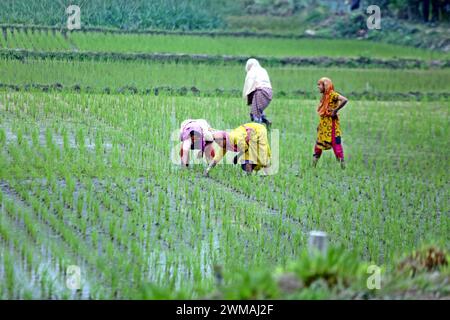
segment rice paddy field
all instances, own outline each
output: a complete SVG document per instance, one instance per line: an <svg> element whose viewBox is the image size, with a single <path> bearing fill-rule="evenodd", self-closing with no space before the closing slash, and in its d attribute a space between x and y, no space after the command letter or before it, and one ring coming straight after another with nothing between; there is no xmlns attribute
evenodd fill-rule
<svg viewBox="0 0 450 320"><path fill-rule="evenodd" d="M307 246L309 230L327 231L331 244L355 255L359 261L380 266L388 273L396 270L399 259L426 243L449 249L450 232L449 177L449 114L450 68L407 69L294 66L267 67L276 95L266 112L273 123L270 140L278 164L276 174L268 176L246 175L235 165L218 165L207 178L201 176L206 165L201 162L184 171L172 161L179 148L176 138L180 123L186 118L205 118L216 129L231 129L249 121L248 108L240 95L245 75L244 65L112 60L103 61L42 58L16 59L0 58L0 83L9 86L0 88L0 299L142 299L203 298L218 288L221 276L227 285L242 283L242 272L289 269L290 262L301 259ZM0 50L143 52L160 52L280 57L293 56L353 57L363 55L385 58L448 59L448 54L354 40L300 40L131 34L75 33L65 37L58 33L5 30L0 38ZM351 100L340 113L347 167L342 171L331 152L325 152L315 170L311 164L318 120L316 82L322 75L334 79L336 90ZM81 268L81 286L79 290L67 289L66 269L72 264ZM204 94L154 93L154 87L195 88ZM63 88L40 90L35 85L60 84ZM423 97L395 99L396 95L406 95L418 91ZM444 295L450 295L448 271L444 278ZM138 88L137 93L119 92L125 86ZM302 298L328 297L307 292ZM390 99L379 99L378 93L391 93ZM289 94L296 91L308 93L308 97ZM252 293L244 297L262 297Z"/></svg>
<svg viewBox="0 0 450 320"><path fill-rule="evenodd" d="M177 35L141 34L125 34L105 32L73 32L63 33L56 30L25 29L3 26L3 36L0 40L0 48L20 49L30 49L50 51L71 50L106 52L153 52L222 55L269 56L279 57L292 56L321 56L346 57L367 56L381 58L390 58L395 57L429 59L450 59L450 54L443 52L412 48L389 44L365 41L325 39L285 39L221 36Z"/></svg>

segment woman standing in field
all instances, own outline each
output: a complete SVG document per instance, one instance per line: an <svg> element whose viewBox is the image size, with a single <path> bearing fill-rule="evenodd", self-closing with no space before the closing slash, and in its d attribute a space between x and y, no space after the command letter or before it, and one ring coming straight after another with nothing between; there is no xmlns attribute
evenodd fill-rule
<svg viewBox="0 0 450 320"><path fill-rule="evenodd" d="M243 97L247 99L247 105L251 106L250 109L250 115L251 121L259 123L264 123L270 127L271 123L266 117L264 111L268 106L272 99L272 89L270 80L267 71L260 66L259 62L255 59L249 59L246 64L245 68L247 73L243 90Z"/></svg>
<svg viewBox="0 0 450 320"><path fill-rule="evenodd" d="M200 150L198 157L199 158L203 157L204 154L208 163L212 160L215 154L213 147L213 130L207 121L203 119L187 119L181 123L180 130L181 151L180 149L181 165L186 168L189 164L189 150L193 150L195 149Z"/></svg>
<svg viewBox="0 0 450 320"><path fill-rule="evenodd" d="M220 148L213 160L205 171L204 175L208 176L211 169L217 165L223 158L227 151L238 152L238 154L234 158L234 164L237 164L239 158L244 154L244 159L241 160L241 168L248 173L255 171L259 171L262 167L266 169L270 166L271 152L268 140L266 126L256 123L246 123L228 133L224 131L217 131L213 134L214 140L219 146Z"/></svg>
<svg viewBox="0 0 450 320"><path fill-rule="evenodd" d="M323 150L328 150L332 148L337 159L341 163L341 167L345 169L344 160L344 156L341 138L341 132L338 111L344 107L349 100L335 91L332 82L329 78L323 77L317 83L320 93L322 93L322 97L317 109L320 119L317 129L317 140L314 148L313 165L315 167L321 155Z"/></svg>

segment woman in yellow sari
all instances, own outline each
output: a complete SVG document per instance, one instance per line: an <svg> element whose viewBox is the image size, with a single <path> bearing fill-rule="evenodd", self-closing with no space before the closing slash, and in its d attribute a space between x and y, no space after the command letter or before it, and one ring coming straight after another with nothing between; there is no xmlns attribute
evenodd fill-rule
<svg viewBox="0 0 450 320"><path fill-rule="evenodd" d="M318 80L318 90L322 93L322 97L317 109L320 119L317 131L317 138L314 150L313 166L315 167L321 155L323 150L333 149L334 153L342 168L345 168L344 161L344 155L341 138L341 129L338 115L338 111L344 107L347 103L348 99L336 92L332 82L329 78L324 77Z"/></svg>
<svg viewBox="0 0 450 320"><path fill-rule="evenodd" d="M239 158L243 155L243 159L241 159L241 168L248 173L255 171L258 171L262 168L267 168L270 166L271 152L267 136L267 131L265 126L257 123L246 123L229 132L223 131L217 131L213 134L214 140L220 147L213 160L205 171L204 175L209 176L209 171L219 163L227 152L227 151L238 152L238 155L234 157L234 164L237 164Z"/></svg>

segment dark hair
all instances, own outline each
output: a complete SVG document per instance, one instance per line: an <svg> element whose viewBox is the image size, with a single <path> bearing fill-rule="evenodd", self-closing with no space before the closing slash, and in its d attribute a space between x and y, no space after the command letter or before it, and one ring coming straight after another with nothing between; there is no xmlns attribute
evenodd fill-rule
<svg viewBox="0 0 450 320"><path fill-rule="evenodd" d="M194 130L191 130L189 133L189 134L191 138L191 150L194 150L195 148L195 146L193 140L194 136L198 136L200 139L201 140L200 143L201 144L200 149L202 153L202 156L203 158L204 150L206 143L203 138L202 133L199 132Z"/></svg>
<svg viewBox="0 0 450 320"><path fill-rule="evenodd" d="M242 171L243 170L247 172L249 172L246 169L247 164L251 164L251 169L250 173L251 172L255 169L257 165L253 163L252 163L248 160L245 161L245 162L241 164Z"/></svg>
<svg viewBox="0 0 450 320"><path fill-rule="evenodd" d="M194 131L190 131L189 135L190 133L191 143L191 147L190 145L191 150L194 150L194 146L195 147L193 142L192 140L194 137L195 133Z"/></svg>

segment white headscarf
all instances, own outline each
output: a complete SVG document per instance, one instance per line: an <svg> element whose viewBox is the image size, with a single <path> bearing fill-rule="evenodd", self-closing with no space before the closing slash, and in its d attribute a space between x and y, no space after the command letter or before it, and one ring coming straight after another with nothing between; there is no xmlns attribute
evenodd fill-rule
<svg viewBox="0 0 450 320"><path fill-rule="evenodd" d="M243 90L243 97L246 98L248 94L259 88L272 88L268 73L265 69L260 66L259 62L255 59L252 58L247 61L245 69L247 73Z"/></svg>

